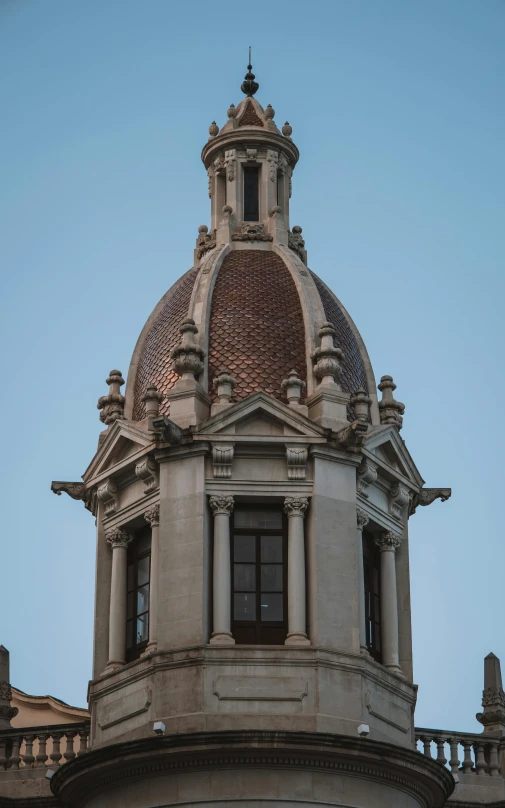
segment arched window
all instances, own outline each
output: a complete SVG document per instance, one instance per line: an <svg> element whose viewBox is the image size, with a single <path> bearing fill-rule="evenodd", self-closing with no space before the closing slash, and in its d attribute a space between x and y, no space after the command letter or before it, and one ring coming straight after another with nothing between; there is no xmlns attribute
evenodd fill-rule
<svg viewBox="0 0 505 808"><path fill-rule="evenodd" d="M127 586L127 615L126 638L126 661L128 662L138 658L145 649L149 638L149 600L150 578L151 542L151 528L146 528L136 534L128 549Z"/></svg>

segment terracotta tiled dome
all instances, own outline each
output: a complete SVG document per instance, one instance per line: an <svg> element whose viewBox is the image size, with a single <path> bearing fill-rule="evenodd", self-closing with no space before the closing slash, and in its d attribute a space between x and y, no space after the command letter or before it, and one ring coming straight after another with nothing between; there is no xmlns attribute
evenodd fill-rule
<svg viewBox="0 0 505 808"><path fill-rule="evenodd" d="M217 273L213 288L207 334L199 334L200 345L205 349L208 371L205 375L207 391L214 401L216 396L212 382L221 368L225 368L237 381L233 401L239 401L260 390L279 400L286 401L281 384L293 368L304 381L307 377L306 333L300 297L290 269L275 251L244 249L229 252ZM177 281L156 307L140 337L131 366L126 394L128 408L134 421L145 418L145 406L142 400L148 387L153 384L165 396L178 379L171 356L173 348L180 343L179 326L189 315L191 297L200 269L196 268L189 271ZM362 347L353 325L336 297L314 273L310 273L320 297L325 318L335 326L335 344L343 350L345 358L339 382L345 392L352 393L360 387L369 391ZM169 415L171 406L165 397L159 409L162 414Z"/></svg>

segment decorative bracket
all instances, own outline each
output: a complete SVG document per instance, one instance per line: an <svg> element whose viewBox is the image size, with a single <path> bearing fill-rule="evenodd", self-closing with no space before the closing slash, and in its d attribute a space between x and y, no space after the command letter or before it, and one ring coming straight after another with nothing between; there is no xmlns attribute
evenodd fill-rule
<svg viewBox="0 0 505 808"><path fill-rule="evenodd" d="M164 417L161 417L153 420L153 428L156 430L161 432L163 440L171 445L178 445L182 442L184 435L183 430L174 422L168 418Z"/></svg>
<svg viewBox="0 0 505 808"><path fill-rule="evenodd" d="M403 512L403 506L410 500L410 492L405 486L397 482L391 489L389 500L389 512L396 520L401 520Z"/></svg>
<svg viewBox="0 0 505 808"><path fill-rule="evenodd" d="M159 487L158 466L154 459L148 456L136 464L135 469L135 473L138 478L144 481L144 495L148 495Z"/></svg>
<svg viewBox="0 0 505 808"><path fill-rule="evenodd" d="M212 444L213 473L214 477L227 479L231 478L231 469L234 452L234 445Z"/></svg>
<svg viewBox="0 0 505 808"><path fill-rule="evenodd" d="M298 445L286 445L287 474L289 480L306 480L306 470L308 454L308 447Z"/></svg>
<svg viewBox="0 0 505 808"><path fill-rule="evenodd" d="M360 453L366 433L368 429L368 425L360 421L356 420L336 433L336 438L339 448L351 453Z"/></svg>
<svg viewBox="0 0 505 808"><path fill-rule="evenodd" d="M377 481L378 471L378 465L376 464L368 458L364 457L360 465L357 470L357 493L368 499L368 487Z"/></svg>
<svg viewBox="0 0 505 808"><path fill-rule="evenodd" d="M118 505L116 494L117 494L117 485L110 479L98 486L97 494L98 498L104 505L104 516L108 517L116 512Z"/></svg>
<svg viewBox="0 0 505 808"><path fill-rule="evenodd" d="M433 503L436 499L440 498L443 503L451 497L452 492L452 488L422 488L419 492L414 494L412 498L409 513L409 515L414 514L418 506L427 506Z"/></svg>

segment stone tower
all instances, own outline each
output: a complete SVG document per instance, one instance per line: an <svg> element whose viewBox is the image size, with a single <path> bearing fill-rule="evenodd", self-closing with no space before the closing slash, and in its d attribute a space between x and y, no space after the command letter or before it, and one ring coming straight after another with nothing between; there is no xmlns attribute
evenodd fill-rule
<svg viewBox="0 0 505 808"><path fill-rule="evenodd" d="M427 489L400 434L404 405L394 398L395 383L386 374L377 388L366 348L351 318L337 298L309 268L301 227L290 225L289 211L293 173L299 157L288 122L279 131L272 106L262 107L254 97L258 87L249 64L240 105L230 107L223 128L212 123L202 152L211 203L210 227L199 226L193 265L158 303L140 335L128 373L125 395L120 370L109 372L109 393L99 399L100 418L106 426L82 483L54 483L53 488L82 500L97 517L97 548L94 665L89 691L91 718L90 751L57 771L50 785L63 804L133 808L172 805L260 806L265 802L374 808L443 806L454 785L448 771L415 751L409 572L408 522L416 507L450 495L450 489Z"/></svg>

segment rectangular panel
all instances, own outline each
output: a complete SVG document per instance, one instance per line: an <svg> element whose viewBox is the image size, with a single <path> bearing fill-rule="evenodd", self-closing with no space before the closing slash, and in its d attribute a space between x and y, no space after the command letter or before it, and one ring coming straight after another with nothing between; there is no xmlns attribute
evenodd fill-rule
<svg viewBox="0 0 505 808"><path fill-rule="evenodd" d="M248 593L234 593L234 620L239 621L256 621L256 595Z"/></svg>
<svg viewBox="0 0 505 808"><path fill-rule="evenodd" d="M256 564L234 564L234 590L238 592L255 592L256 588Z"/></svg>
<svg viewBox="0 0 505 808"><path fill-rule="evenodd" d="M265 510L253 509L251 510L236 510L234 514L234 523L236 528L245 529L249 528L254 529L282 529L282 510Z"/></svg>
<svg viewBox="0 0 505 808"><path fill-rule="evenodd" d="M139 587L148 582L149 580L149 574L150 558L149 556L145 556L138 561L137 578L137 584Z"/></svg>
<svg viewBox="0 0 505 808"><path fill-rule="evenodd" d="M283 620L283 595L279 594L261 594L261 620L264 622L279 622Z"/></svg>
<svg viewBox="0 0 505 808"><path fill-rule="evenodd" d="M282 563L283 559L283 541L282 536L261 536L261 563Z"/></svg>
<svg viewBox="0 0 505 808"><path fill-rule="evenodd" d="M256 540L254 536L234 536L234 562L255 562L256 558Z"/></svg>
<svg viewBox="0 0 505 808"><path fill-rule="evenodd" d="M137 594L137 614L139 615L145 613L149 608L149 584L146 584L138 589Z"/></svg>
<svg viewBox="0 0 505 808"><path fill-rule="evenodd" d="M308 682L300 678L285 676L274 677L260 676L242 676L224 675L218 677L214 683L214 692L220 700L288 701L300 701L308 694Z"/></svg>
<svg viewBox="0 0 505 808"><path fill-rule="evenodd" d="M264 592L283 592L283 566L279 564L261 564L261 590Z"/></svg>

